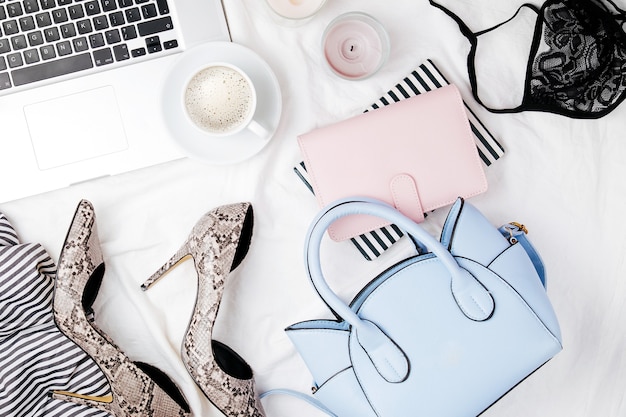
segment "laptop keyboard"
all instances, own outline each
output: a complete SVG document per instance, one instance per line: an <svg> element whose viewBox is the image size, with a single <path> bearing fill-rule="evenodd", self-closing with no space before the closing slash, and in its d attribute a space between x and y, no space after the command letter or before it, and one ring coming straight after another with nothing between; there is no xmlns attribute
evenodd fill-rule
<svg viewBox="0 0 626 417"><path fill-rule="evenodd" d="M15 87L33 85L38 82L69 74L80 75L88 70L105 70L163 54L167 51L179 47L167 0L0 0L0 94L11 92Z"/></svg>

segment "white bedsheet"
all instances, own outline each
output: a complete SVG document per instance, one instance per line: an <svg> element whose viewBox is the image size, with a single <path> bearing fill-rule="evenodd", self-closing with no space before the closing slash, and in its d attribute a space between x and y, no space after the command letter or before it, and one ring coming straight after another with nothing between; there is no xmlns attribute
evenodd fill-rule
<svg viewBox="0 0 626 417"><path fill-rule="evenodd" d="M487 170L489 192L470 200L496 225L513 220L526 224L548 272L548 292L562 327L564 350L487 411L484 416L519 416L616 417L626 415L626 278L626 235L623 217L626 212L626 103L600 120L576 120L552 114L535 112L501 115L489 113L472 100L465 64L469 45L452 20L423 0L329 0L319 14L305 24L294 28L276 24L260 0L224 0L234 41L253 49L269 63L281 83L283 102L281 124L271 142L260 154L238 165L213 167L187 159L0 205L24 241L41 242L56 260L77 202L84 197L94 204L108 272L96 303L97 321L131 358L152 363L169 374L182 388L197 416L220 416L198 390L180 361L180 345L194 301L196 281L190 262L183 265L147 293L140 292L139 285L178 249L201 214L219 205L240 201L252 201L256 217L252 248L242 265L232 274L217 323L216 338L230 345L253 366L259 391L285 387L309 393L311 376L282 329L304 319L332 317L308 282L303 269L302 249L305 232L318 207L291 169L300 159L296 135L359 113L422 61L433 59L504 147L507 154ZM346 81L326 69L320 46L323 29L336 16L352 9L375 15L388 30L391 41L391 57L378 74L364 81ZM347 300L377 272L411 252L405 241L374 262L366 262L349 243L324 243L324 269L333 287ZM513 13L522 1L462 1L458 1L469 18L497 22ZM320 412L297 400L277 396L264 400L268 416L319 416ZM426 228L438 235L446 209L428 218ZM514 48L502 52L502 63L519 61L518 50ZM511 86L494 76L490 88L505 93ZM1 181L13 180L7 173Z"/></svg>

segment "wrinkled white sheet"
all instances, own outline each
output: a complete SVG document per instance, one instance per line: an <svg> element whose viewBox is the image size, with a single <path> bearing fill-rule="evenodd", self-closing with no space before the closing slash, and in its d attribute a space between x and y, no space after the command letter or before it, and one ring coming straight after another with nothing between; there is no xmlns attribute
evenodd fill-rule
<svg viewBox="0 0 626 417"><path fill-rule="evenodd" d="M291 169L301 159L295 136L360 112L408 72L428 58L433 59L506 149L505 156L486 170L490 189L483 195L470 199L496 226L513 219L526 225L548 271L548 291L562 328L564 350L486 412L484 416L520 416L614 417L626 415L626 336L623 329L626 318L626 237L623 217L626 210L626 104L600 120L576 120L548 113L490 114L471 99L465 63L469 45L452 20L423 0L329 0L319 14L305 24L294 28L275 23L260 0L224 0L234 41L253 49L268 62L279 78L283 100L281 124L270 144L254 158L233 166L213 167L187 159L0 205L23 239L42 243L56 260L77 202L84 197L94 204L107 267L105 278L96 306L98 324L134 359L149 362L166 371L182 388L197 416L220 416L198 390L180 361L180 345L194 301L196 282L191 263L184 264L146 294L138 286L178 249L201 214L219 205L239 201L252 201L255 212L255 229L252 247L243 264L232 274L220 312L215 336L239 352L254 369L259 392L275 388L290 388L309 393L311 376L282 329L297 321L331 316L305 277L302 258L303 237L318 207ZM347 81L334 76L325 66L320 46L322 31L334 16L355 9L374 15L388 29L392 47L388 62L374 77L363 81ZM405 241L373 263L364 261L349 243L324 244L324 267L330 283L348 301L375 273L411 252ZM521 1L468 1L458 2L466 16L481 25L509 18ZM295 399L277 396L265 400L267 416L319 416L320 412ZM424 224L434 235L439 232L446 210L440 210ZM502 50L500 66L520 60L517 49ZM504 94L511 86L494 76L489 87ZM2 181L14 180L7 172Z"/></svg>

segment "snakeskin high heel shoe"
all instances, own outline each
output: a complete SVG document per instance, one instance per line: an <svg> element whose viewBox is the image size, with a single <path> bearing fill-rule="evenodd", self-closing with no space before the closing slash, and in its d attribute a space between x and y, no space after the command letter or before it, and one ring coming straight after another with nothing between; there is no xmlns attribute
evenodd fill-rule
<svg viewBox="0 0 626 417"><path fill-rule="evenodd" d="M231 271L239 265L247 253L252 235L253 217L252 206L248 203L240 203L219 207L205 214L194 227L188 239L172 258L142 285L142 289L146 290L173 268L186 259L193 258L198 276L198 289L195 307L182 344L182 358L189 373L210 401L226 416L251 417L263 417L264 412L256 392L251 368L237 353L224 344L212 339L212 332L226 283Z"/></svg>
<svg viewBox="0 0 626 417"><path fill-rule="evenodd" d="M105 269L95 221L94 207L88 201L82 200L78 206L60 255L54 291L53 303L54 319L59 329L90 356L102 370L110 385L112 395L101 397L95 397L60 391L51 392L54 398L101 409L117 417L155 417L190 416L190 409L184 397L175 384L162 372L147 364L132 362L96 324L90 317L92 313L92 305L95 300L103 278Z"/></svg>

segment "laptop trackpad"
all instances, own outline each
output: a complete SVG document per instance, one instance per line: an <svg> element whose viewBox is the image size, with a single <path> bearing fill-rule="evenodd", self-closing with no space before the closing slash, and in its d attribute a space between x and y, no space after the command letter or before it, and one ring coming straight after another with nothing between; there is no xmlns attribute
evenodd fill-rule
<svg viewBox="0 0 626 417"><path fill-rule="evenodd" d="M39 169L44 170L124 150L128 148L127 142L113 87L108 86L25 106L24 109Z"/></svg>

